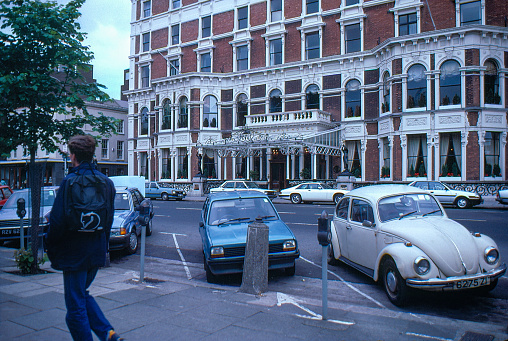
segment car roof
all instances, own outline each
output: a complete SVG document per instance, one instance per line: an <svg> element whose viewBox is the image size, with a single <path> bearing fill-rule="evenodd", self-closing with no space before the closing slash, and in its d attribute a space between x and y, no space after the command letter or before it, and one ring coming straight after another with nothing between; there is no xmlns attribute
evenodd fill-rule
<svg viewBox="0 0 508 341"><path fill-rule="evenodd" d="M243 190L241 191L234 191L214 192L209 194L208 196L211 201L222 200L238 199L243 198L252 198L257 197L268 198L265 194L258 191L252 190Z"/></svg>
<svg viewBox="0 0 508 341"><path fill-rule="evenodd" d="M353 190L347 193L346 196L354 196L363 197L370 200L371 202L375 203L381 198L386 196L404 193L424 193L428 194L428 192L412 186L397 184L383 184L377 185L366 186L359 188Z"/></svg>
<svg viewBox="0 0 508 341"><path fill-rule="evenodd" d="M42 189L40 190L45 191L52 190L56 190L60 187L58 186L44 186L40 188ZM18 192L22 193L27 192L31 189L30 188L27 188L23 189L14 191L15 193Z"/></svg>

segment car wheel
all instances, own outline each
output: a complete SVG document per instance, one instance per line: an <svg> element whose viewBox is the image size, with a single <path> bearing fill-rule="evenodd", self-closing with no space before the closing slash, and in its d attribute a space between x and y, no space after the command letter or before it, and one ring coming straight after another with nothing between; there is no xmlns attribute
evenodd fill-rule
<svg viewBox="0 0 508 341"><path fill-rule="evenodd" d="M383 280L384 288L388 298L394 305L398 306L402 306L406 304L408 300L409 296L409 289L406 285L405 280L401 276L393 259L389 258L384 262L383 271Z"/></svg>
<svg viewBox="0 0 508 341"><path fill-rule="evenodd" d="M300 195L298 194L291 194L290 198L292 203L295 204L300 204L302 201L302 199Z"/></svg>
<svg viewBox="0 0 508 341"><path fill-rule="evenodd" d="M162 193L161 198L163 198L161 199L165 201L169 200L169 197L167 193Z"/></svg>
<svg viewBox="0 0 508 341"><path fill-rule="evenodd" d="M127 246L127 250L128 254L132 254L136 253L138 248L139 242L139 238L134 229L130 232L129 237L129 241Z"/></svg>
<svg viewBox="0 0 508 341"><path fill-rule="evenodd" d="M208 283L216 283L217 279L217 276L213 274L209 267L207 262L205 258L204 261L204 267L206 274L206 279Z"/></svg>
<svg viewBox="0 0 508 341"><path fill-rule="evenodd" d="M146 227L146 236L151 236L153 231L152 230L152 219L150 219L148 225Z"/></svg>
<svg viewBox="0 0 508 341"><path fill-rule="evenodd" d="M468 199L464 197L459 197L456 201L456 206L459 208L463 209L468 208L470 204Z"/></svg>
<svg viewBox="0 0 508 341"><path fill-rule="evenodd" d="M286 276L290 276L290 277L295 275L296 267L296 263L292 263L294 264L290 267L284 269L285 273Z"/></svg>
<svg viewBox="0 0 508 341"><path fill-rule="evenodd" d="M334 254L334 250L333 245L334 244L330 243L327 248L327 260L328 264L333 265L337 265L339 264L339 260L335 258Z"/></svg>
<svg viewBox="0 0 508 341"><path fill-rule="evenodd" d="M335 204L337 204L339 202L343 195L341 194L336 194L333 199Z"/></svg>

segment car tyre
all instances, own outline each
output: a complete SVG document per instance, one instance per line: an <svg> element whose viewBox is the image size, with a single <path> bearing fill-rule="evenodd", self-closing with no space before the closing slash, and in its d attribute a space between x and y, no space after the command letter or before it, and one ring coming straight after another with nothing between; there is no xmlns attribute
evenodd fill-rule
<svg viewBox="0 0 508 341"><path fill-rule="evenodd" d="M406 285L405 281L400 274L394 261L392 258L388 258L384 263L383 268L383 282L384 288L388 298L394 305L399 306L404 306L408 302L410 294L410 288Z"/></svg>
<svg viewBox="0 0 508 341"><path fill-rule="evenodd" d="M161 198L163 198L161 199L165 201L169 200L169 197L167 193L162 193Z"/></svg>
<svg viewBox="0 0 508 341"><path fill-rule="evenodd" d="M300 195L298 194L291 194L290 198L292 203L295 204L300 204L302 201L302 199Z"/></svg>
<svg viewBox="0 0 508 341"><path fill-rule="evenodd" d="M129 241L127 247L127 253L130 254L135 254L137 251L139 244L139 236L138 236L133 228L129 235Z"/></svg>
<svg viewBox="0 0 508 341"><path fill-rule="evenodd" d="M284 269L285 273L285 275L291 277L295 275L296 269L296 263L292 263L294 264L290 267Z"/></svg>
<svg viewBox="0 0 508 341"><path fill-rule="evenodd" d="M469 207L470 205L470 203L468 199L464 197L459 197L456 201L456 206L461 209L464 209Z"/></svg>
<svg viewBox="0 0 508 341"><path fill-rule="evenodd" d="M335 258L334 253L334 248L332 243L330 243L327 248L327 260L328 264L333 265L335 265L334 266L339 264L339 260Z"/></svg>
<svg viewBox="0 0 508 341"><path fill-rule="evenodd" d="M146 236L151 236L153 231L152 220L153 219L150 219L146 227Z"/></svg>
<svg viewBox="0 0 508 341"><path fill-rule="evenodd" d="M205 258L204 261L204 267L206 275L206 279L208 283L216 283L217 281L217 276L213 274L209 267L208 263Z"/></svg>
<svg viewBox="0 0 508 341"><path fill-rule="evenodd" d="M334 203L337 204L338 204L338 203L343 196L342 194L336 194L333 199Z"/></svg>

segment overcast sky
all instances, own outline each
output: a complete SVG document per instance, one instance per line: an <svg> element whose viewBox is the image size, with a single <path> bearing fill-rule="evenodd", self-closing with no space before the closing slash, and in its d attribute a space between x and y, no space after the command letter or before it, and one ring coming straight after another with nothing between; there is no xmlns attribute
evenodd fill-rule
<svg viewBox="0 0 508 341"><path fill-rule="evenodd" d="M123 83L123 70L129 68L129 57L131 4L131 0L86 0L80 11L82 15L79 20L81 27L81 31L87 33L87 39L84 45L88 45L93 53L95 58L92 63L94 66L94 77L100 83L107 87L106 91L113 99L120 99L120 87ZM65 4L69 1L59 0L59 3Z"/></svg>

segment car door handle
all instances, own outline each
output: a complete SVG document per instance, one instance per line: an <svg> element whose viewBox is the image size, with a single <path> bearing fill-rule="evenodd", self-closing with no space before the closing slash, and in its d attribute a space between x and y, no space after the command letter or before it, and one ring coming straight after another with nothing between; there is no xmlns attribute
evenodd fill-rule
<svg viewBox="0 0 508 341"><path fill-rule="evenodd" d="M352 229L351 225L346 225L346 229L351 230Z"/></svg>

